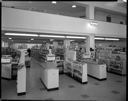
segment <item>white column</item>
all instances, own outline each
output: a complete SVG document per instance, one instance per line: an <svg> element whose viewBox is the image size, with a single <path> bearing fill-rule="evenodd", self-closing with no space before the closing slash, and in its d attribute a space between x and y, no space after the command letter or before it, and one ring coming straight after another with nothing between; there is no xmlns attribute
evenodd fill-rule
<svg viewBox="0 0 128 101"><path fill-rule="evenodd" d="M88 5L86 8L86 18L89 19L94 19L95 7L91 5Z"/></svg>
<svg viewBox="0 0 128 101"><path fill-rule="evenodd" d="M94 49L95 52L95 41L94 37L96 37L92 34L93 35L89 35L86 42L86 50L89 55L90 53L90 48Z"/></svg>
<svg viewBox="0 0 128 101"><path fill-rule="evenodd" d="M20 58L19 63L18 65L22 67L18 67L17 78L17 92L18 94L22 93L20 94L25 94L26 92L26 73L25 60L25 53L22 49Z"/></svg>
<svg viewBox="0 0 128 101"><path fill-rule="evenodd" d="M90 35L90 48L95 49L95 36L94 35Z"/></svg>
<svg viewBox="0 0 128 101"><path fill-rule="evenodd" d="M68 49L70 45L70 40L64 40L65 52L65 59L67 62L67 55Z"/></svg>

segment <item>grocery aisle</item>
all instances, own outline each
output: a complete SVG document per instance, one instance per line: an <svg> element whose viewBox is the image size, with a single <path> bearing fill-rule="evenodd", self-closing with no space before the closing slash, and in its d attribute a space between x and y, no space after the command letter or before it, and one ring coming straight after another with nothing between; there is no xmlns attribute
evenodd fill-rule
<svg viewBox="0 0 128 101"><path fill-rule="evenodd" d="M35 99L42 100L87 100L106 101L126 101L124 100L126 97L126 77L122 77L118 75L108 73L108 77L107 80L103 81L99 81L90 77L88 77L88 83L86 84L82 84L64 74L60 75L59 80L59 90L49 91L46 90L40 81L40 70L41 68L37 61L35 61L32 57L31 64L31 68L27 68L27 91L26 95L21 96L17 96L16 89L16 84L15 80L3 80L2 78L2 98L9 99L28 99L37 100Z"/></svg>

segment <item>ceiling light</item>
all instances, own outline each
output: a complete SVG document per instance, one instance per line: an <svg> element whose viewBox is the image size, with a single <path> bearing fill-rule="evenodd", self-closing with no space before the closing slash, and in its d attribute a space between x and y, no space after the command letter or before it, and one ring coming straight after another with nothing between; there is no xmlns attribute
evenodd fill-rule
<svg viewBox="0 0 128 101"><path fill-rule="evenodd" d="M86 39L86 37L82 37L76 36L66 36L66 38L70 38L79 39Z"/></svg>
<svg viewBox="0 0 128 101"><path fill-rule="evenodd" d="M11 40L13 38L8 38Z"/></svg>
<svg viewBox="0 0 128 101"><path fill-rule="evenodd" d="M72 5L72 8L76 8L76 5Z"/></svg>
<svg viewBox="0 0 128 101"><path fill-rule="evenodd" d="M56 1L52 1L52 4L56 4L57 2Z"/></svg>
<svg viewBox="0 0 128 101"><path fill-rule="evenodd" d="M120 39L116 38L105 38L105 40L109 40L118 41Z"/></svg>
<svg viewBox="0 0 128 101"><path fill-rule="evenodd" d="M15 33L5 33L5 35L9 35L16 36L32 36L37 37L39 35L37 34L27 34Z"/></svg>
<svg viewBox="0 0 128 101"><path fill-rule="evenodd" d="M95 37L95 40L105 40L105 38L97 37Z"/></svg>
<svg viewBox="0 0 128 101"><path fill-rule="evenodd" d="M48 37L61 38L65 38L65 36L52 35L38 35L41 37Z"/></svg>

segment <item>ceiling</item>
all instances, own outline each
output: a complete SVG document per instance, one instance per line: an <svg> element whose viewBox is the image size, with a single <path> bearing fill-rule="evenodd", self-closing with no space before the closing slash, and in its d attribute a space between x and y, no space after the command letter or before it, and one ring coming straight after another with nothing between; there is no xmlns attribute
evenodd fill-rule
<svg viewBox="0 0 128 101"><path fill-rule="evenodd" d="M39 2L35 1L32 2L28 1L20 1L16 2L16 1L11 2L7 1L9 2L5 1L7 2L2 2L2 6L7 7L15 8L19 9L28 10L41 12L48 13L57 14L69 16L75 17L79 17L84 15L85 13L85 7L79 6L75 7L77 8L72 8L73 2L61 2L63 1L59 2L59 1L55 4L53 4L49 1L42 1L44 2L38 1Z"/></svg>
<svg viewBox="0 0 128 101"><path fill-rule="evenodd" d="M2 4L3 7L7 7L19 9L25 10L29 10L34 11L48 13L62 15L75 17L84 18L85 18L86 15L85 14L87 5L81 5L78 3L74 1L70 2L72 1L69 2L59 1L58 0L56 4L52 4L52 2L50 1L12 1L14 2L10 1L3 1ZM100 5L100 3L102 4L101 5L105 4L103 5L108 6L108 8L110 8L110 4L112 7L113 5L116 6L126 8L126 6L127 6L125 2L123 2L120 0L117 1L119 2L108 2L104 3L105 2L99 2L96 4ZM72 8L73 3L74 4L78 6L76 8ZM108 11L105 7L105 9L99 7L101 10ZM90 4L93 4L93 2L90 2ZM114 11L110 11L110 9L109 11L114 13ZM98 9L98 6L97 7Z"/></svg>

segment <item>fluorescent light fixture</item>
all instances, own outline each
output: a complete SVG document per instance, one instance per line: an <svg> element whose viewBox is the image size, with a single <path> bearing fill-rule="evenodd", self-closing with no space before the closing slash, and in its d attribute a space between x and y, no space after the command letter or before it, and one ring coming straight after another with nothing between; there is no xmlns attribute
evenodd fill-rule
<svg viewBox="0 0 128 101"><path fill-rule="evenodd" d="M105 38L99 37L95 37L95 40L105 40Z"/></svg>
<svg viewBox="0 0 128 101"><path fill-rule="evenodd" d="M76 5L72 5L72 8L76 8Z"/></svg>
<svg viewBox="0 0 128 101"><path fill-rule="evenodd" d="M118 41L120 39L116 38L105 38L105 40L111 40Z"/></svg>
<svg viewBox="0 0 128 101"><path fill-rule="evenodd" d="M96 22L91 22L89 23L93 26L97 26L99 24Z"/></svg>
<svg viewBox="0 0 128 101"><path fill-rule="evenodd" d="M8 38L11 40L13 38Z"/></svg>
<svg viewBox="0 0 128 101"><path fill-rule="evenodd" d="M41 37L47 37L60 38L65 38L65 36L52 35L38 35Z"/></svg>
<svg viewBox="0 0 128 101"><path fill-rule="evenodd" d="M66 36L66 38L70 38L81 39L86 39L86 37L82 37L76 36Z"/></svg>
<svg viewBox="0 0 128 101"><path fill-rule="evenodd" d="M56 4L57 2L56 1L52 1L52 4Z"/></svg>
<svg viewBox="0 0 128 101"><path fill-rule="evenodd" d="M32 36L37 37L39 35L37 34L28 34L16 33L5 33L5 35L9 35L16 36Z"/></svg>

